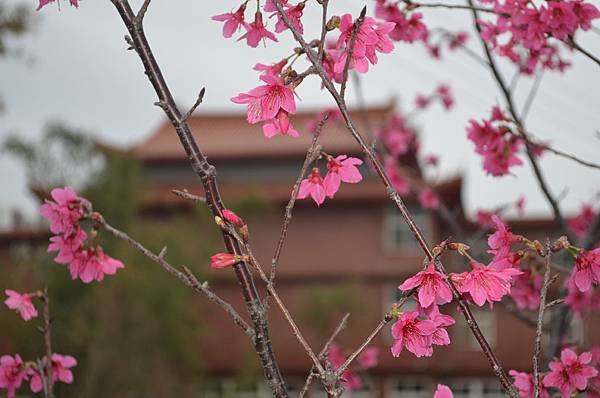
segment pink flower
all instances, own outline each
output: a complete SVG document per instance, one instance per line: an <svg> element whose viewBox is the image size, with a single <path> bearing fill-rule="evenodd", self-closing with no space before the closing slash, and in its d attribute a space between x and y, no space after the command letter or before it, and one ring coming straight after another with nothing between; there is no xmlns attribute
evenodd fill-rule
<svg viewBox="0 0 600 398"><path fill-rule="evenodd" d="M427 308L420 308L418 309L430 319L436 326L436 331L432 335L432 344L435 345L441 346L450 344L450 338L448 333L445 328L455 324L455 320L451 316L440 313L439 309L437 305L433 305Z"/></svg>
<svg viewBox="0 0 600 398"><path fill-rule="evenodd" d="M224 268L229 267L240 262L241 260L241 256L222 252L223 253L218 253L212 256L211 257L211 265L210 263L211 268L220 269Z"/></svg>
<svg viewBox="0 0 600 398"><path fill-rule="evenodd" d="M449 387L445 385L439 384L438 384L435 392L433 396L433 398L453 398L453 394Z"/></svg>
<svg viewBox="0 0 600 398"><path fill-rule="evenodd" d="M425 157L424 161L426 165L436 167L439 165L439 158L437 155L433 154L430 154Z"/></svg>
<svg viewBox="0 0 600 398"><path fill-rule="evenodd" d="M534 398L534 382L533 375L529 373L521 372L514 370L510 370L508 374L514 378L514 384L518 391L521 398ZM541 381L538 381L540 392L540 398L550 398L550 395L546 389L542 385Z"/></svg>
<svg viewBox="0 0 600 398"><path fill-rule="evenodd" d="M298 198L303 199L310 195L313 199L319 206L324 202L326 195L326 191L323 179L318 168L313 168L310 176L302 181L299 189Z"/></svg>
<svg viewBox="0 0 600 398"><path fill-rule="evenodd" d="M575 266L572 272L572 277L577 287L583 292L588 291L593 283L600 283L600 248L598 248L590 251L582 249L579 252L575 260Z"/></svg>
<svg viewBox="0 0 600 398"><path fill-rule="evenodd" d="M450 86L446 84L441 84L437 89L437 93L443 104L446 110L447 109L451 109L454 103L454 101L451 90Z"/></svg>
<svg viewBox="0 0 600 398"><path fill-rule="evenodd" d="M57 235L50 238L50 243L48 247L48 251L58 251L58 254L54 261L60 264L66 264L72 262L77 256L82 249L84 244L87 239L87 234L79 228L67 237L63 235Z"/></svg>
<svg viewBox="0 0 600 398"><path fill-rule="evenodd" d="M478 209L476 213L476 222L479 226L484 227L488 227L492 226L492 217L495 213L481 209Z"/></svg>
<svg viewBox="0 0 600 398"><path fill-rule="evenodd" d="M500 301L504 295L510 293L512 280L513 276L519 275L523 272L514 268L507 268L498 271L482 264L471 261L472 271L465 276L464 281L456 288L462 293L469 293L473 301L476 305L481 306L487 301L491 305L495 302Z"/></svg>
<svg viewBox="0 0 600 398"><path fill-rule="evenodd" d="M7 398L13 398L17 389L21 386L22 382L27 379L27 373L25 369L24 363L19 355L17 353L14 357L7 355L0 357L0 388L7 390Z"/></svg>
<svg viewBox="0 0 600 398"><path fill-rule="evenodd" d="M432 336L435 332L437 328L434 322L427 320L418 320L419 315L418 311L412 311L401 314L399 318L392 326L392 335L395 340L391 348L392 356L398 357L404 347L418 357L431 356L433 352L432 345Z"/></svg>
<svg viewBox="0 0 600 398"><path fill-rule="evenodd" d="M418 94L415 99L415 106L419 109L424 109L429 105L430 101L429 97L426 96L421 94Z"/></svg>
<svg viewBox="0 0 600 398"><path fill-rule="evenodd" d="M56 234L63 233L68 235L73 232L77 225L78 221L84 217L84 211L82 207L82 198L78 197L72 188L67 186L63 188L56 188L51 191L51 195L54 201L48 201L40 207L39 211L42 216L50 221L50 231Z"/></svg>
<svg viewBox="0 0 600 398"><path fill-rule="evenodd" d="M278 11L275 4L273 0L266 0L263 9L266 12L278 12ZM280 2L284 10L287 5L288 7L287 2L289 0L280 0Z"/></svg>
<svg viewBox="0 0 600 398"><path fill-rule="evenodd" d="M118 269L125 268L122 262L106 255L101 247L97 246L96 248L90 248L79 252L74 260L69 265L69 269L73 280L78 278L85 283L89 283L93 281L102 281L105 275L114 275Z"/></svg>
<svg viewBox="0 0 600 398"><path fill-rule="evenodd" d="M346 155L340 155L335 158L329 156L327 166L328 172L324 179L323 184L325 187L325 192L328 197L332 198L339 189L341 182L352 183L357 183L362 180L362 176L356 166L361 165L363 162L359 158L349 157Z"/></svg>
<svg viewBox="0 0 600 398"><path fill-rule="evenodd" d="M247 43L250 47L256 48L261 40L268 38L269 39L276 42L278 41L274 34L266 29L263 22L262 15L260 12L255 12L255 19L252 23L247 26L247 32L238 39L238 41L246 39Z"/></svg>
<svg viewBox="0 0 600 398"><path fill-rule="evenodd" d="M267 84L253 89L246 93L242 93L230 100L238 104L247 104L247 119L249 123L254 124L258 122L276 118L280 110L287 112L292 114L296 112L296 106L292 89L286 86L281 78L271 75L263 75L259 78Z"/></svg>
<svg viewBox="0 0 600 398"><path fill-rule="evenodd" d="M576 16L578 20L578 24L581 29L585 31L591 29L591 21L595 19L600 18L600 12L595 5L589 3L585 3L581 0L576 0L572 2L572 10Z"/></svg>
<svg viewBox="0 0 600 398"><path fill-rule="evenodd" d="M303 27L301 19L306 2L302 1L294 6L290 6L284 11L287 15L292 25L300 34L304 33ZM277 22L275 28L275 33L280 33L288 29L287 25L279 13L276 13L277 18Z"/></svg>
<svg viewBox="0 0 600 398"><path fill-rule="evenodd" d="M434 264L430 263L424 271L420 271L414 276L409 278L400 285L399 289L404 291L418 288L418 301L422 307L428 307L432 304L444 304L452 301L452 293L446 282L447 277L436 270Z"/></svg>
<svg viewBox="0 0 600 398"><path fill-rule="evenodd" d="M379 352L379 348L375 347L367 347L358 357L358 362L361 368L365 370L371 368L376 367L378 363Z"/></svg>
<svg viewBox="0 0 600 398"><path fill-rule="evenodd" d="M36 10L37 11L38 11L45 6L49 4L54 2L56 0L39 0L39 4ZM77 8L78 6L78 0L69 0L70 5Z"/></svg>
<svg viewBox="0 0 600 398"><path fill-rule="evenodd" d="M580 291L576 285L572 276L566 280L565 284L568 292L565 298L565 302L573 312L582 315L594 309L600 309L600 290L596 288L592 288L584 292Z"/></svg>
<svg viewBox="0 0 600 398"><path fill-rule="evenodd" d="M493 234L489 236L488 240L488 244L490 248L495 250L506 249L510 249L511 245L514 243L522 241L522 236L512 234L509 229L502 221L498 216L492 214L491 220L496 230Z"/></svg>
<svg viewBox="0 0 600 398"><path fill-rule="evenodd" d="M449 43L449 49L452 51L457 49L457 48L465 46L467 41L469 37L467 32L462 31L452 36L452 37Z"/></svg>
<svg viewBox="0 0 600 398"><path fill-rule="evenodd" d="M299 135L298 131L294 128L290 122L288 112L282 109L280 109L275 118L269 120L264 124L262 128L263 134L266 138L271 138L276 135L288 135L294 137L298 137Z"/></svg>
<svg viewBox="0 0 600 398"><path fill-rule="evenodd" d="M420 205L425 209L437 209L440 205L440 201L438 197L434 191L430 187L426 187L419 193L418 198Z"/></svg>
<svg viewBox="0 0 600 398"><path fill-rule="evenodd" d="M598 375L598 371L593 367L588 365L592 359L592 354L589 352L585 352L578 356L573 350L567 348L562 351L560 361L552 361L549 365L551 372L544 377L543 382L546 387L554 387L559 389L563 398L569 397L578 390L586 390L588 383L588 379L592 378Z"/></svg>
<svg viewBox="0 0 600 398"><path fill-rule="evenodd" d="M240 228L246 225L242 218L232 211L225 208L222 212L224 219L225 219L235 226L235 227Z"/></svg>
<svg viewBox="0 0 600 398"><path fill-rule="evenodd" d="M67 355L54 354L51 355L52 361L52 378L54 382L59 381L70 385L74 380L71 368L77 365L77 361L74 357ZM30 381L30 388L33 393L39 393L43 388L42 380L38 371L34 371Z"/></svg>
<svg viewBox="0 0 600 398"><path fill-rule="evenodd" d="M345 357L340 346L335 343L332 343L329 348L328 354L328 358L334 371L342 366L345 361ZM346 369L342 374L343 386L347 389L351 391L361 389L363 384L361 378L355 373L349 369Z"/></svg>
<svg viewBox="0 0 600 398"><path fill-rule="evenodd" d="M263 64L261 63L257 63L253 68L254 70L262 72L261 74L272 75L276 77L278 77L281 72L282 72L283 68L287 63L287 59L283 58L280 62L274 64L268 65Z"/></svg>
<svg viewBox="0 0 600 398"><path fill-rule="evenodd" d="M244 17L246 6L244 2L235 13L228 13L217 15L212 17L212 20L224 22L222 35L226 38L230 38L240 27L244 27L247 31L249 29L249 25L245 22Z"/></svg>
<svg viewBox="0 0 600 398"><path fill-rule="evenodd" d="M9 309L14 310L20 315L23 320L28 321L37 316L38 314L36 309L32 302L32 297L35 297L35 294L20 294L14 290L6 289L5 293L8 297L4 302Z"/></svg>

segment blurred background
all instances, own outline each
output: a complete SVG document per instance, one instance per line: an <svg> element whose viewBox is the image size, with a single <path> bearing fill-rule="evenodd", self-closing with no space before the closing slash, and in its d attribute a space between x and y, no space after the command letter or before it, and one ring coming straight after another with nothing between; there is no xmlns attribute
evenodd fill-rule
<svg viewBox="0 0 600 398"><path fill-rule="evenodd" d="M208 258L222 246L207 210L171 195L173 187L202 193L161 110L152 104L156 98L135 54L126 50L124 27L109 1L83 1L79 9L54 4L36 14L34 1L5 0L0 5L0 136L2 144L0 159L0 290L32 291L48 284L51 296L56 351L78 357L73 386L58 386L59 397L252 396L265 393L255 355L249 343L212 304L187 289L122 243L101 236L106 252L126 263L126 269L99 284L86 285L74 280L45 252L49 234L36 211L53 186L72 185L112 223L156 251L167 245L170 263L187 265L243 311L234 278L208 272ZM270 263L280 226L283 209L311 138L305 124L332 101L314 76L297 89L299 112L292 120L303 136L297 140L288 137L262 138L260 127L247 125L243 108L228 99L259 84L253 64L273 63L288 55L294 45L287 32L279 36L281 43L251 49L243 43L222 38L220 25L209 17L236 9L237 2L153 2L146 18L146 33L178 103L185 109L193 103L201 86L207 88L203 103L190 122L200 144L218 168L224 199L249 222L254 249L264 264ZM421 257L399 215L387 205L386 194L365 167L365 184L344 187L336 199L317 210L313 202L299 202L282 259L279 287L315 347L321 345L344 314L351 311L348 331L339 339L344 349L353 347L370 331L397 294L397 284L420 267ZM396 108L411 111L416 93L430 93L443 83L451 85L456 105L449 111L438 105L411 120L421 142L420 153L440 156L439 173L420 170L416 161L407 161L436 185L437 192L467 230L477 231L473 221L477 209L491 210L526 197L524 218L508 207L514 228L535 238L558 237L558 230L528 166L514 168L514 174L499 179L485 175L465 131L469 118L487 118L491 106L503 102L488 71L461 51L443 53L440 61L431 58L424 46L396 43L396 51L384 57L357 83L352 79L347 96L352 108L362 106L371 126L381 125ZM378 396L431 396L430 389L443 380L460 396L502 396L465 324L456 324L450 336L457 344L439 349L433 359L391 358L389 330L376 341L381 351L380 365L364 377L364 389L353 395ZM600 77L597 66L577 53L567 54L574 66L564 74L545 72L527 123L536 136L584 159L596 160L600 128ZM540 161L566 214L573 217L584 203L596 204L599 187L598 172L549 154ZM496 346L507 368L528 369L533 335L530 325L511 316L508 309L477 313L487 338ZM0 354L18 352L24 357L34 357L42 351L42 337L32 324L18 321L14 312L0 311ZM300 389L309 365L277 312L272 310L273 341L291 388ZM427 26L473 31L468 12L432 9L424 12ZM408 200L430 240L438 241L450 235L450 228L437 214L420 209L413 197ZM341 126L331 123L323 134L325 149L337 153L360 154ZM320 12L308 2L303 20L307 38L318 35ZM365 1L331 1L331 14L358 13ZM600 55L599 33L594 29L578 38L581 46ZM522 77L515 84L517 102L521 108L535 79ZM572 340L588 344L594 330L579 324ZM466 46L480 53L479 43L471 37ZM506 76L512 77L512 67L502 64ZM461 268L450 260L449 268Z"/></svg>

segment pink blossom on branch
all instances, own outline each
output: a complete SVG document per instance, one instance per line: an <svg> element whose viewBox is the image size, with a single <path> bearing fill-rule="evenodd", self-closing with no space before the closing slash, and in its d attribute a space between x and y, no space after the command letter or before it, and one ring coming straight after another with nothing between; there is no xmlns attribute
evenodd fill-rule
<svg viewBox="0 0 600 398"><path fill-rule="evenodd" d="M94 281L102 281L106 275L115 275L118 269L124 268L123 263L105 254L103 250L99 245L94 248L89 248L78 253L75 259L69 264L69 268L72 279L76 279L79 278L82 282L87 283Z"/></svg>
<svg viewBox="0 0 600 398"><path fill-rule="evenodd" d="M223 26L223 31L222 33L225 38L230 38L237 31L242 27L248 30L249 26L245 21L245 13L246 5L244 2L239 8L236 12L232 13L231 12L213 16L211 19L216 21L225 22Z"/></svg>
<svg viewBox="0 0 600 398"><path fill-rule="evenodd" d="M37 317L38 313L32 301L36 294L32 294L24 293L26 294L21 294L13 290L7 289L6 288L5 293L8 297L4 302L4 303L9 309L14 310L20 315L23 320L28 321L35 317Z"/></svg>
<svg viewBox="0 0 600 398"><path fill-rule="evenodd" d="M301 1L301 2L294 6L288 6L284 11L288 17L292 25L300 34L304 33L303 25L302 24L301 19L305 5L305 1ZM277 22L275 26L275 32L280 33L288 29L288 26L278 12L271 16L277 16Z"/></svg>
<svg viewBox="0 0 600 398"><path fill-rule="evenodd" d="M435 392L433 396L433 398L453 398L453 394L449 387L445 385L441 384L438 384Z"/></svg>
<svg viewBox="0 0 600 398"><path fill-rule="evenodd" d="M37 11L38 11L45 6L57 0L39 0L39 4L36 10ZM70 5L77 8L78 6L78 0L69 0Z"/></svg>
<svg viewBox="0 0 600 398"><path fill-rule="evenodd" d="M436 270L434 264L430 263L425 270L419 272L414 276L409 278L398 287L401 290L405 291L418 288L418 298L419 304L423 307L428 307L432 304L444 304L450 302L452 299L452 293L446 281L447 277Z"/></svg>
<svg viewBox="0 0 600 398"><path fill-rule="evenodd" d="M506 268L502 270L496 270L483 264L472 261L471 264L472 270L468 273L450 275L458 290L462 293L468 293L476 305L483 306L486 301L492 306L494 302L500 301L504 295L509 294L511 289L512 278L523 273L519 270L514 268Z"/></svg>
<svg viewBox="0 0 600 398"><path fill-rule="evenodd" d="M522 236L513 234L509 229L498 216L492 214L491 219L494 226L495 232L489 236L488 240L488 244L491 249L496 250L506 249L510 249L511 245L518 242L521 242L523 238Z"/></svg>
<svg viewBox="0 0 600 398"><path fill-rule="evenodd" d="M581 249L577 255L572 273L572 277L578 289L583 292L587 291L595 283L600 283L600 248L592 250L587 250Z"/></svg>
<svg viewBox="0 0 600 398"><path fill-rule="evenodd" d="M47 200L39 209L39 213L50 222L50 229L52 233L57 234L63 233L67 235L71 233L76 229L78 221L84 217L84 206L86 201L78 196L71 187L67 186L63 188L56 188L51 191L51 196L54 201Z"/></svg>
<svg viewBox="0 0 600 398"><path fill-rule="evenodd" d="M328 172L324 179L323 183L325 187L326 194L329 198L333 198L335 194L339 189L341 182L352 183L358 183L363 179L357 167L363 163L359 158L349 157L346 155L340 155L335 158L329 157L327 165Z"/></svg>
<svg viewBox="0 0 600 398"><path fill-rule="evenodd" d="M543 276L539 274L534 275L530 270L525 270L523 274L519 275L514 278L514 284L511 289L510 295L515 302L518 308L531 310L533 311L539 309L540 299L540 291L543 284Z"/></svg>
<svg viewBox="0 0 600 398"><path fill-rule="evenodd" d="M521 398L535 398L534 381L532 373L519 372L511 369L508 374L514 378L514 384L518 391ZM549 394L542 384L541 380L538 380L538 385L540 392L540 398L550 398L550 394Z"/></svg>
<svg viewBox="0 0 600 398"><path fill-rule="evenodd" d="M578 390L585 390L588 385L588 380L598 375L598 370L589 365L592 360L592 354L589 352L585 352L578 356L573 350L566 348L561 353L560 361L554 361L550 362L549 366L551 370L543 379L544 386L557 388L560 392L563 398L569 398L572 394Z"/></svg>
<svg viewBox="0 0 600 398"><path fill-rule="evenodd" d="M67 355L63 355L54 353L51 357L52 359L52 378L54 382L59 381L70 385L74 380L71 368L77 365L77 361L74 357ZM30 388L33 393L37 393L43 390L43 386L42 380L39 371L32 370L30 384Z"/></svg>
<svg viewBox="0 0 600 398"><path fill-rule="evenodd" d="M396 322L392 326L392 335L395 340L391 348L392 355L398 358L404 347L413 354L418 357L431 356L433 352L432 345L432 336L437 330L435 323L429 320L422 320L418 319L419 314L418 311L409 311L401 314Z"/></svg>
<svg viewBox="0 0 600 398"><path fill-rule="evenodd" d="M17 353L14 357L7 355L0 357L0 389L7 389L7 398L14 398L16 391L21 385L23 381L27 379L27 373L24 362Z"/></svg>
<svg viewBox="0 0 600 398"><path fill-rule="evenodd" d="M278 40L273 33L269 31L265 28L261 12L255 12L255 21L246 26L247 32L237 40L240 41L246 39L247 44L251 47L256 48L261 41L268 39L277 42Z"/></svg>
<svg viewBox="0 0 600 398"><path fill-rule="evenodd" d="M226 268L238 263L242 260L241 256L223 252L224 253L218 253L212 256L211 257L211 265L210 263L211 268L219 269Z"/></svg>
<svg viewBox="0 0 600 398"><path fill-rule="evenodd" d="M420 205L425 209L437 209L440 205L440 201L437 195L430 187L426 187L419 193L418 198Z"/></svg>
<svg viewBox="0 0 600 398"><path fill-rule="evenodd" d="M596 216L596 212L590 204L583 204L579 213L574 217L568 220L569 225L579 240L585 237Z"/></svg>
<svg viewBox="0 0 600 398"><path fill-rule="evenodd" d="M313 168L310 176L302 181L299 188L298 195L298 199L304 199L310 195L315 202L320 206L324 201L326 196L326 190L323 179L318 168Z"/></svg>

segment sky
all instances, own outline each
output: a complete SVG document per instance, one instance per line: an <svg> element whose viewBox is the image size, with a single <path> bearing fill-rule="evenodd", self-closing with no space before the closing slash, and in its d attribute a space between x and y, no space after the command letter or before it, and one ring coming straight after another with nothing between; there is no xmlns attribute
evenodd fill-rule
<svg viewBox="0 0 600 398"><path fill-rule="evenodd" d="M134 52L126 51L125 28L109 0L82 0L79 9L70 8L64 0L59 8L54 3L33 15L33 32L11 44L25 56L0 59L0 90L6 109L0 116L0 140L12 132L32 140L40 139L45 123L57 120L88 131L99 140L125 148L144 140L163 119L162 111L154 105L155 95ZM379 63L361 78L364 97L368 104L383 104L393 99L410 109L415 94L431 92L439 83L450 83L456 98L456 107L449 113L437 106L418 118L424 152L439 154L443 176L463 175L465 179L464 202L469 215L479 208L489 209L515 200L523 194L526 198L526 216L537 217L551 214L527 163L515 169L513 175L500 178L486 176L465 131L469 118L486 119L493 104L502 104L502 98L490 72L462 52L446 53L441 62L432 60L421 45L396 44L394 53L379 56ZM229 102L229 98L258 85L257 74L251 67L257 62L273 63L290 54L295 45L289 33L280 34L280 42L252 49L244 43L221 37L221 23L210 20L211 16L236 9L240 1L176 0L153 0L145 20L147 36L177 102L185 109L193 103L200 88L206 86L206 94L198 112L244 112L244 107ZM599 161L600 129L600 71L598 66L578 53L566 53L574 66L564 74L548 72L543 75L542 83L527 119L528 131L556 147L590 161ZM583 202L592 201L600 190L600 172L548 154L543 157L541 164L554 193L561 197L561 205L567 214L575 214ZM23 167L6 154L0 154L0 226L7 226L10 210L17 208L34 218L36 203L28 192ZM424 18L428 25L472 32L470 13L462 10L425 9ZM318 78L314 76L305 80L298 90L300 110L317 110L333 104L329 94L321 90ZM365 2L372 11L374 0L331 0L330 13L340 15L347 12L357 15ZM308 1L304 19L306 38L318 37L320 15L316 1ZM577 38L581 46L600 56L600 33L596 30L587 32ZM521 109L533 82L529 77L517 81L516 100ZM479 43L472 35L467 45L474 51L481 52ZM507 81L514 72L510 65L501 63ZM351 82L347 95L350 104L355 103L355 91ZM23 3L35 8L37 1L5 0L9 3ZM275 138L264 145L277 145ZM136 10L142 1L132 1ZM599 8L600 0L590 0Z"/></svg>

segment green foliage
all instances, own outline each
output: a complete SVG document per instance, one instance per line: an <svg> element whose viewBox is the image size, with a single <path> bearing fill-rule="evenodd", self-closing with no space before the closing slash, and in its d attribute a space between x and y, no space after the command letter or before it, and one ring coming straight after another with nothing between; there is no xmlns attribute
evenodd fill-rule
<svg viewBox="0 0 600 398"><path fill-rule="evenodd" d="M31 14L29 5L23 5L9 6L6 4L0 2L0 56L5 55L8 50L7 42L11 38L23 35L30 27L29 23Z"/></svg>

